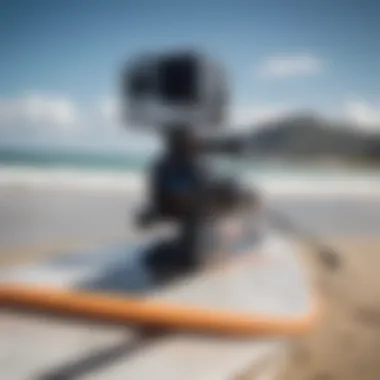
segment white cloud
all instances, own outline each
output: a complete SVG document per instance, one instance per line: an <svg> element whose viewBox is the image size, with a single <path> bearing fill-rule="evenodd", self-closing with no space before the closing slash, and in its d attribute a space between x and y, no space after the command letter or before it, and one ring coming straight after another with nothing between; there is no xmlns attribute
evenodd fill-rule
<svg viewBox="0 0 380 380"><path fill-rule="evenodd" d="M100 102L100 112L102 117L104 118L105 122L114 124L115 123L119 124L121 119L120 107L120 103L118 102L116 98L108 97L101 101Z"/></svg>
<svg viewBox="0 0 380 380"><path fill-rule="evenodd" d="M148 154L158 149L159 144L159 140L156 135L152 134L147 131L132 128L128 128L127 123L123 119L124 113L122 110L120 101L115 97L109 97L104 98L98 102L98 116L100 110L100 117L96 126L100 127L102 135L107 139L114 142L110 144L114 146L118 140L121 145L118 147L122 147L131 151Z"/></svg>
<svg viewBox="0 0 380 380"><path fill-rule="evenodd" d="M59 96L43 96L35 94L31 94L20 98L8 99L0 99L0 124L6 128L11 128L13 124L24 128L31 127L57 127L64 128L72 126L78 121L78 117L76 109L73 103L65 97Z"/></svg>
<svg viewBox="0 0 380 380"><path fill-rule="evenodd" d="M271 57L262 62L256 69L256 74L258 77L267 79L293 77L317 75L323 70L324 62L319 58L310 54L298 54L296 55L282 55Z"/></svg>
<svg viewBox="0 0 380 380"><path fill-rule="evenodd" d="M13 146L32 146L47 145L54 148L63 146L67 147L87 150L106 151L110 150L135 152L149 154L155 151L159 145L155 136L147 136L132 130L128 130L121 122L119 114L119 106L116 100L110 97L106 97L87 106L80 106L75 102L61 96L44 96L30 93L26 95L14 98L0 98L0 147L9 144Z"/></svg>
<svg viewBox="0 0 380 380"><path fill-rule="evenodd" d="M18 98L0 99L0 140L6 141L8 137L16 141L21 140L26 142L41 138L62 143L75 144L85 144L105 149L109 147L124 149L136 149L140 151L155 149L159 142L156 136L145 135L139 130L129 128L121 121L120 108L116 98L106 97L87 107L81 107L67 97L30 94ZM252 103L251 107L249 103L232 106L230 112L230 126L236 130L240 129L253 128L267 122L286 117L303 109L284 103ZM364 131L380 131L380 102L372 103L360 98L336 104L332 115L317 109L321 115L339 121L344 121L343 126L349 122L352 127L359 128Z"/></svg>
<svg viewBox="0 0 380 380"><path fill-rule="evenodd" d="M347 102L344 107L343 112L344 118L355 124L359 128L365 130L376 131L380 131L380 103L372 104L367 101L363 99L356 99Z"/></svg>

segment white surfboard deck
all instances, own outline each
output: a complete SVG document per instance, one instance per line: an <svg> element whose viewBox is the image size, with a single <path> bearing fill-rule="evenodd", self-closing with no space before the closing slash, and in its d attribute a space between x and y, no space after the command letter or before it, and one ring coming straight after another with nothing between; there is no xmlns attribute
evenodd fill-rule
<svg viewBox="0 0 380 380"><path fill-rule="evenodd" d="M154 378L170 380L204 379L211 380L230 379L244 368L283 350L288 341L283 339L256 340L242 341L224 338L215 338L171 333L155 337L144 346L144 338L134 336L136 332L127 328L98 328L52 320L47 317L37 319L13 314L5 314L0 311L0 370L8 380L36 379L49 372L64 373L79 371L74 379L149 379ZM150 281L149 276L138 263L142 247L134 246L128 251L125 246L116 246L94 252L66 254L43 263L16 268L0 270L1 287L11 283L35 285L43 285L71 290L75 289L133 294L137 291L143 298L170 301L179 304L211 308L222 311L287 318L307 318L314 310L314 301L303 269L297 259L292 242L282 237L269 234L257 248L249 255L253 260L244 261L244 265L228 266L208 270L158 288L145 288L146 283ZM128 344L136 345L137 338L137 348L115 361L90 373L81 373L71 362L105 345L122 345L126 352Z"/></svg>

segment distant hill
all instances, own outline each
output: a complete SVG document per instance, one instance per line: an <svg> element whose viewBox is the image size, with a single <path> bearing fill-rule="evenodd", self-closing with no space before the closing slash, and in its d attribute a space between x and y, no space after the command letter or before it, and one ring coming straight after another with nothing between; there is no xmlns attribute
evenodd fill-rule
<svg viewBox="0 0 380 380"><path fill-rule="evenodd" d="M380 133L370 135L348 125L340 124L327 121L315 116L306 115L299 115L263 125L252 134L249 142L250 152L257 156L284 159L302 159L309 160L328 159L347 162L348 161L357 162L380 163Z"/></svg>

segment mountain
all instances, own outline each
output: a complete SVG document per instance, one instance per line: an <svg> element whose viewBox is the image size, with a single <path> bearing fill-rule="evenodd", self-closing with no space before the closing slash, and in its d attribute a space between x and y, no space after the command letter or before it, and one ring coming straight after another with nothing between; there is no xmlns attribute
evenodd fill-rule
<svg viewBox="0 0 380 380"><path fill-rule="evenodd" d="M302 159L311 160L326 159L346 161L364 161L380 163L380 134L369 134L362 131L347 124L327 121L317 116L311 115L297 115L295 116L262 125L253 132L249 138L249 149L252 154L258 156L282 159Z"/></svg>

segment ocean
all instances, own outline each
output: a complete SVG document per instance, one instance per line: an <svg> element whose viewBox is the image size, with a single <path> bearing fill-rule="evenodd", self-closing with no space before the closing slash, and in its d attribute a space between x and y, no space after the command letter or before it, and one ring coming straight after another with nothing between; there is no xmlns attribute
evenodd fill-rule
<svg viewBox="0 0 380 380"><path fill-rule="evenodd" d="M32 186L39 185L94 189L106 188L112 190L134 188L143 181L144 176L157 152L144 153L106 152L84 152L52 151L44 150L34 151L0 150L0 184L5 185ZM380 195L380 168L351 168L328 164L307 164L300 162L289 163L279 162L259 161L251 158L227 159L219 157L207 159L207 165L211 166L213 170L223 176L238 179L249 185L255 185L270 193L303 194L311 193L322 194L347 194Z"/></svg>
<svg viewBox="0 0 380 380"><path fill-rule="evenodd" d="M0 167L23 167L60 170L82 170L88 172L140 172L146 170L160 151L156 149L145 151L100 151L57 149L2 149L0 151ZM373 177L380 176L380 168L369 168L361 167L360 169L341 165L335 165L331 163L322 163L308 164L300 160L292 162L261 160L247 157L235 158L224 158L219 155L214 158L208 156L208 161L216 168L227 173L243 174L250 173L254 174L286 177L294 176L306 178L329 177L340 175Z"/></svg>

